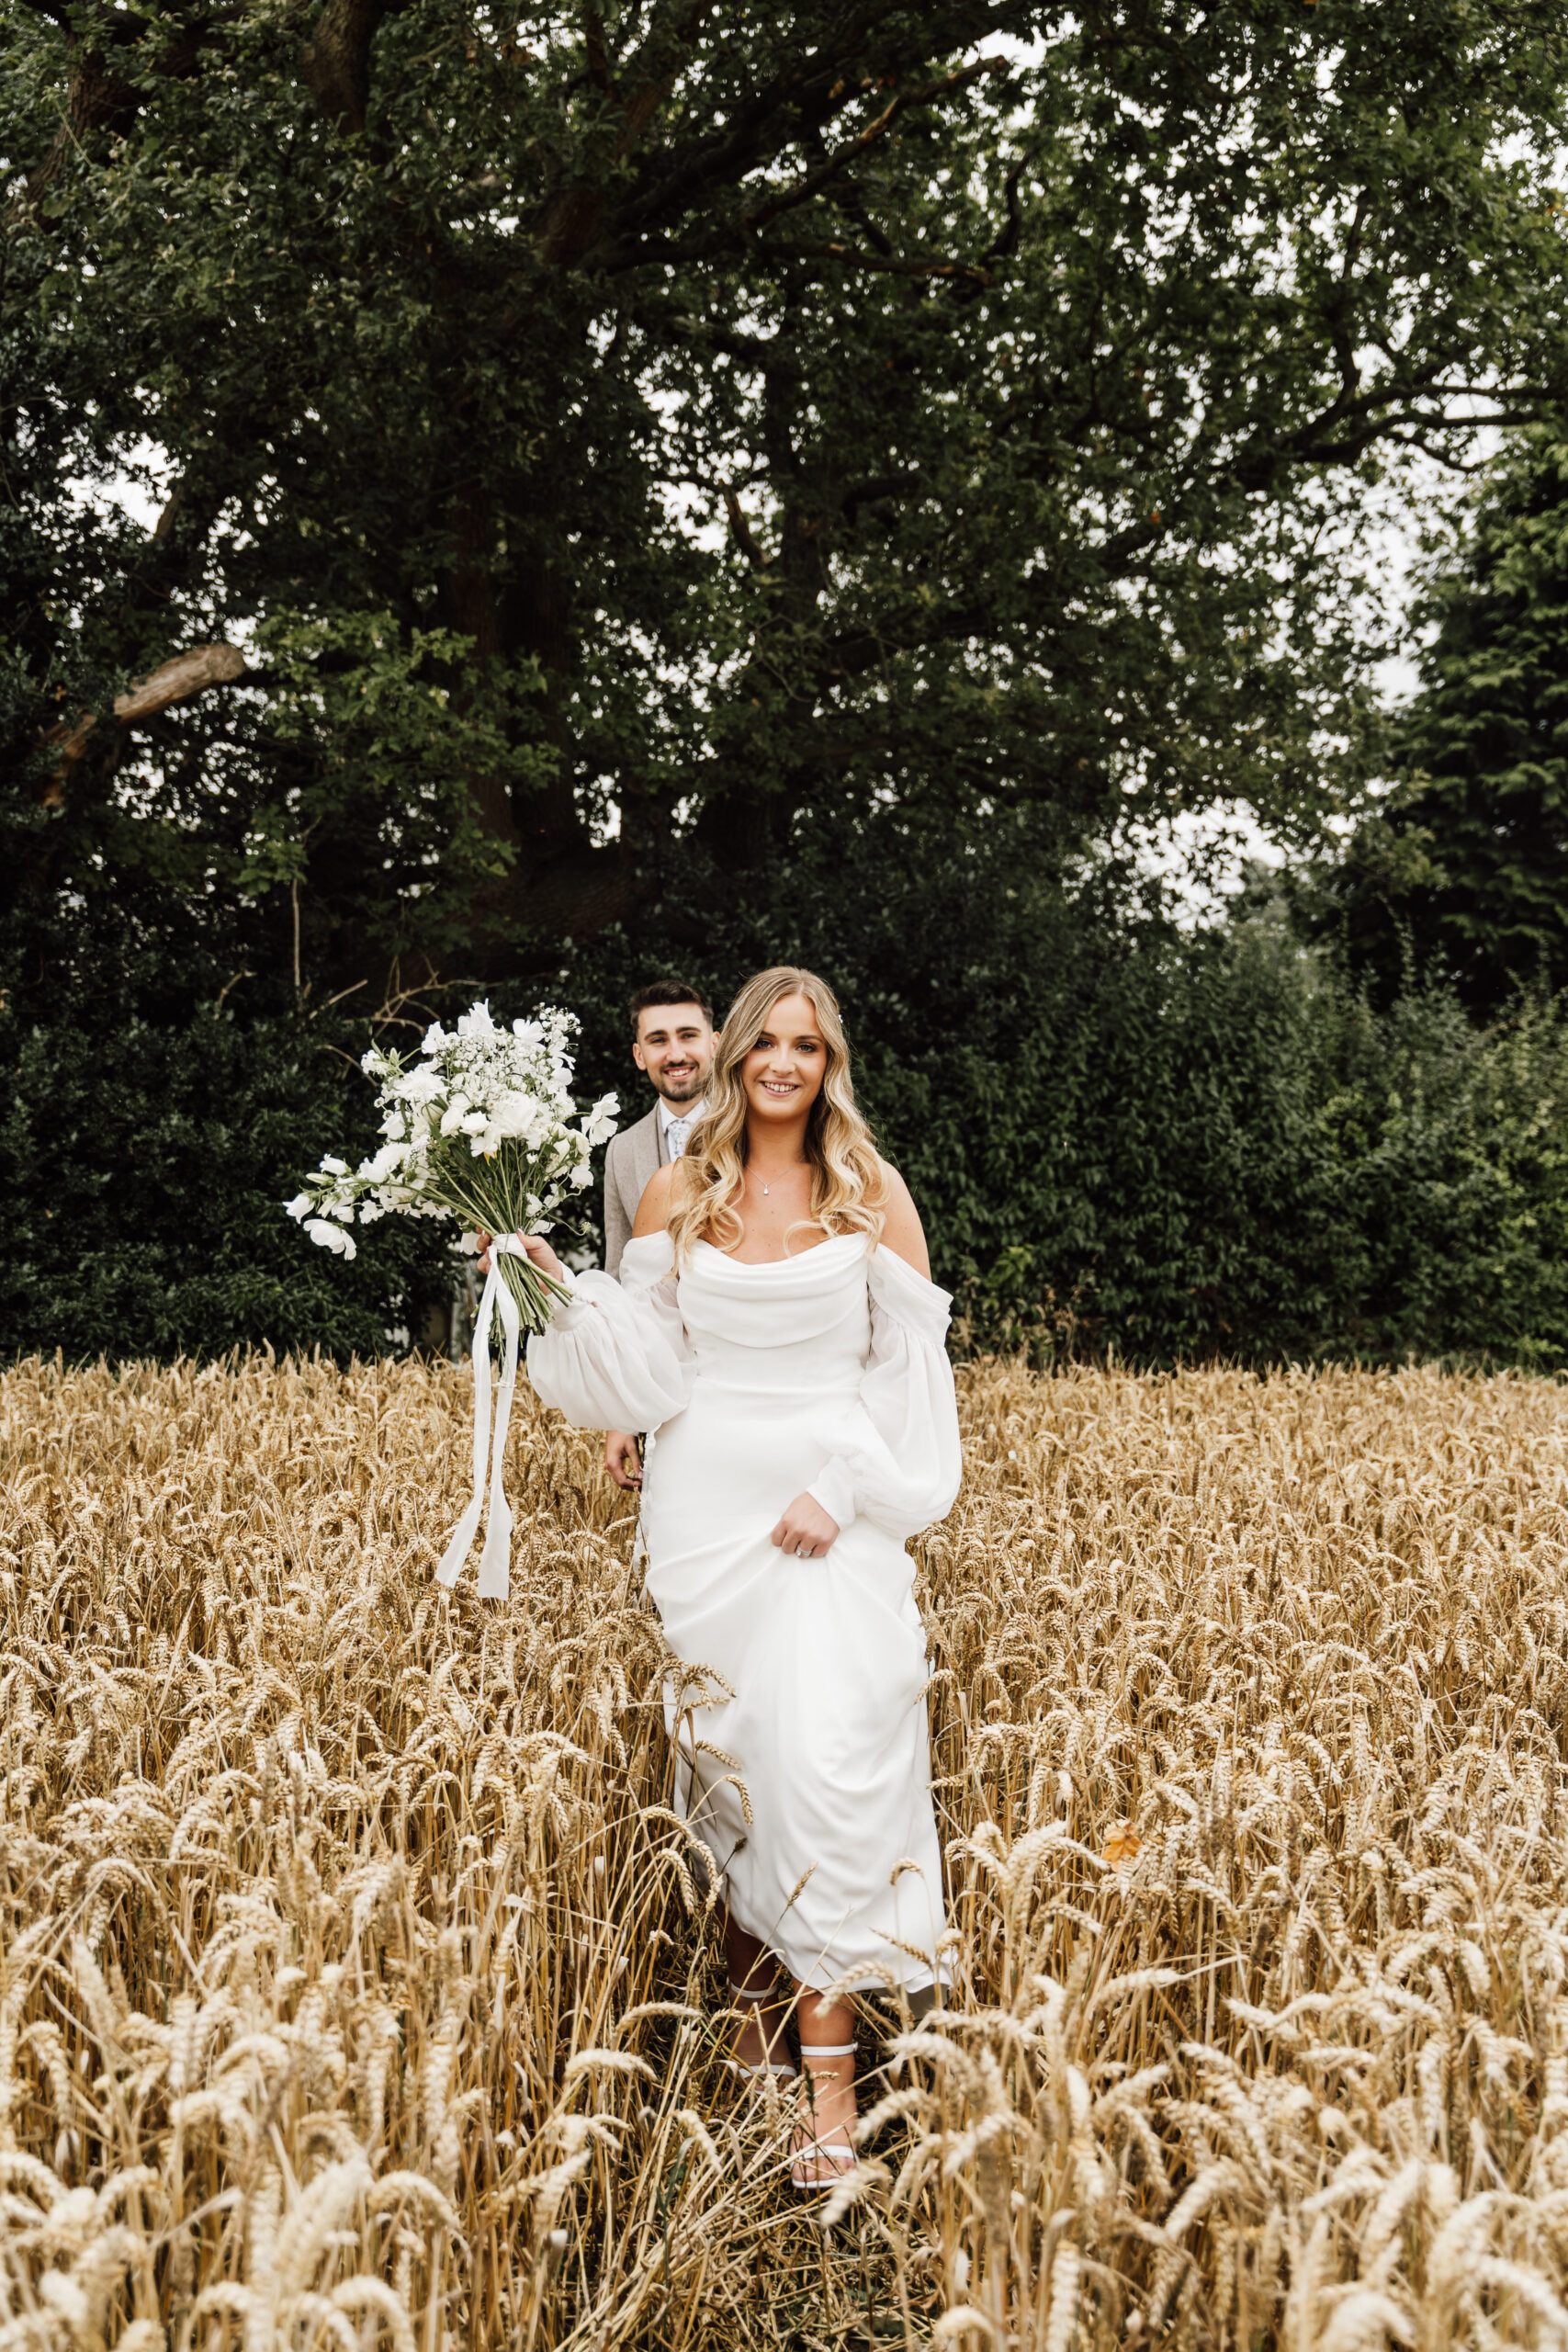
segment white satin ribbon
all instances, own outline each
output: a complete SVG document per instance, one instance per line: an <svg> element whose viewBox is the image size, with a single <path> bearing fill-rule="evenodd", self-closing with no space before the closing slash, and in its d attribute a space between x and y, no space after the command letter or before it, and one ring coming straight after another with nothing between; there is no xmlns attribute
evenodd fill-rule
<svg viewBox="0 0 1568 2352"><path fill-rule="evenodd" d="M500 1272L502 1255L527 1256L514 1237L502 1235L491 1242L491 1263L475 1323L472 1354L475 1396L473 1496L453 1534L436 1572L438 1583L448 1588L456 1583L485 1510L488 1464L489 1513L477 1587L479 1598L507 1599L513 1515L503 1491L504 1448L516 1383L520 1331L519 1306ZM490 1341L492 1312L499 1309L504 1336L502 1374L496 1396L493 1437L491 1433Z"/></svg>

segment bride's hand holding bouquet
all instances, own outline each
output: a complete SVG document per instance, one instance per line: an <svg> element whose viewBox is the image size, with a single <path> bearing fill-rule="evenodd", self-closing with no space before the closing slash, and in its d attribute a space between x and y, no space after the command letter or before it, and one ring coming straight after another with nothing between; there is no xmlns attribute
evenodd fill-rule
<svg viewBox="0 0 1568 2352"><path fill-rule="evenodd" d="M566 1287L570 1279L567 1268L543 1236L528 1235L517 1231L514 1237L533 1264L547 1280ZM491 1261L491 1254L493 1236L482 1227L475 1236L479 1250L479 1271L488 1275Z"/></svg>

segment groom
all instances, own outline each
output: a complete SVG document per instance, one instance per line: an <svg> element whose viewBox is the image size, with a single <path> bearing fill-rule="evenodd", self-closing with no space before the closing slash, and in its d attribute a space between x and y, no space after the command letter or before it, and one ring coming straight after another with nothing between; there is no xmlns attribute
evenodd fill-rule
<svg viewBox="0 0 1568 2352"><path fill-rule="evenodd" d="M681 1155L693 1125L705 1108L703 1100L716 1042L709 1002L700 990L674 978L645 985L630 1001L634 1061L651 1081L658 1100L643 1118L615 1135L608 1148L604 1178L605 1267L616 1276L644 1189L654 1172ZM640 1485L641 1464L636 1436L612 1430L606 1437L605 1465L618 1487L631 1488Z"/></svg>

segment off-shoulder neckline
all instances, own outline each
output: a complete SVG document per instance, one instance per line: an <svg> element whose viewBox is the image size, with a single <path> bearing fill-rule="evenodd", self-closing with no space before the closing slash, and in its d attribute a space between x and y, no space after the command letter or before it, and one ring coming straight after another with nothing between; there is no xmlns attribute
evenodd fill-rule
<svg viewBox="0 0 1568 2352"><path fill-rule="evenodd" d="M920 1273L886 1243L873 1256L866 1247L866 1236L861 1232L830 1236L827 1240L783 1259L750 1262L733 1257L705 1240L697 1242L694 1249L706 1250L730 1267L751 1272L773 1272L782 1268L797 1268L823 1250L843 1241L865 1251L868 1272L874 1282L878 1269L884 1269L891 1280L901 1278L946 1300L949 1295L929 1277ZM629 1239L626 1254L647 1249L660 1250L672 1261L672 1244L667 1231Z"/></svg>
<svg viewBox="0 0 1568 2352"><path fill-rule="evenodd" d="M748 1272L770 1271L782 1267L798 1267L807 1258L840 1242L847 1241L863 1248L866 1238L862 1232L828 1236L820 1242L775 1260L762 1261L744 1261L704 1239L700 1239L693 1246L721 1258L729 1265L742 1268Z"/></svg>

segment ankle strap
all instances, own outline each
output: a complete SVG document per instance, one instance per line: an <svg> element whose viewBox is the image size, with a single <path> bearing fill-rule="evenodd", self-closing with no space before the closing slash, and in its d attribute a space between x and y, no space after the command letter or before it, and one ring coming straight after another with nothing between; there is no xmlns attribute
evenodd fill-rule
<svg viewBox="0 0 1568 2352"><path fill-rule="evenodd" d="M800 2044L803 2058L837 2056L855 2053L859 2045L854 2041L840 2045L821 2045L807 2042L803 2038Z"/></svg>

